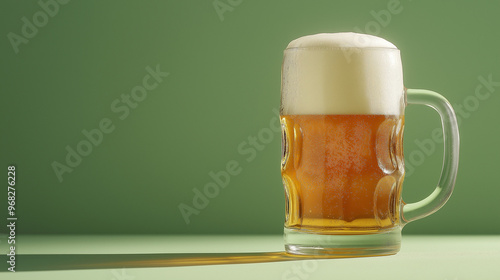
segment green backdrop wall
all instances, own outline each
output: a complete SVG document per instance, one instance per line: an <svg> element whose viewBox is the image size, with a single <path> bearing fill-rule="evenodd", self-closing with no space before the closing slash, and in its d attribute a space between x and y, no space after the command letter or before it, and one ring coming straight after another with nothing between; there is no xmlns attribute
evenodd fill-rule
<svg viewBox="0 0 500 280"><path fill-rule="evenodd" d="M192 1L42 1L1 1L0 48L1 80L0 157L6 186L8 165L16 165L18 233L203 234L281 233L284 217L284 198L279 169L280 153L280 134L272 130L279 102L282 53L288 42L300 36L324 32L356 31L384 37L398 46L402 54L406 87L431 89L445 95L460 112L461 151L460 168L455 191L447 205L434 215L405 227L405 234L492 234L500 232L499 144L500 71L499 4L493 1L255 1L244 0ZM430 153L416 143L431 138L432 131L440 125L437 114L428 108L409 107L406 112L405 150L407 166L412 169L405 180L403 192L405 201L412 202L423 198L431 192L438 181L443 149L438 142ZM209 173L229 169L231 176L226 186L212 192L210 198L193 201L197 193L214 180ZM0 220L4 222L7 214L7 187L0 194ZM191 213L188 225L181 214L180 206ZM481 95L476 95L476 88L482 84ZM84 134L90 134L94 144Z"/></svg>

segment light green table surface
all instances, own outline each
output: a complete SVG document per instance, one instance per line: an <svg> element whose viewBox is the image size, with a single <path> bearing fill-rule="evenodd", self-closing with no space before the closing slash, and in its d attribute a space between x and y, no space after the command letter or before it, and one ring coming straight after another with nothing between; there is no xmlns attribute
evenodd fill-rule
<svg viewBox="0 0 500 280"><path fill-rule="evenodd" d="M92 279L115 280L167 279L367 279L438 279L442 280L483 279L500 279L500 236L404 236L401 251L394 256L341 259L313 259L299 260L282 255L283 245L281 236L142 236L18 236L16 240L17 250L17 269L31 271L14 273L6 272L5 264L6 238L2 235L0 244L3 271L0 275L0 279ZM225 263L216 265L210 264L214 262ZM45 270L48 268L60 270Z"/></svg>

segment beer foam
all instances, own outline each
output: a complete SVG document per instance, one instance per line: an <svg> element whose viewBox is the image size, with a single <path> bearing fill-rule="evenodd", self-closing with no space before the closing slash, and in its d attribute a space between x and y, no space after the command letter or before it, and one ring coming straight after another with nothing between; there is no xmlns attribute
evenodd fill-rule
<svg viewBox="0 0 500 280"><path fill-rule="evenodd" d="M286 48L282 68L282 106L281 111L283 115L326 114L372 114L399 115L403 113L404 105L404 90L401 60L399 51L395 45L384 39L370 35L351 33L339 33L327 34L320 34L305 36L292 41Z"/></svg>
<svg viewBox="0 0 500 280"><path fill-rule="evenodd" d="M287 49L296 48L318 48L325 47L336 48L334 47L347 48L353 47L356 48L387 48L398 49L395 45L388 41L382 38L366 34L361 34L349 32L343 33L326 33L304 36L292 41L288 44Z"/></svg>

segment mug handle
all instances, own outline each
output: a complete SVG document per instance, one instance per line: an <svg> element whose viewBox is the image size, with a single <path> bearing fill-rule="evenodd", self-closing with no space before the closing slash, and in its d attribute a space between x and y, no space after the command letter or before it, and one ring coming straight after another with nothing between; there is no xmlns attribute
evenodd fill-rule
<svg viewBox="0 0 500 280"><path fill-rule="evenodd" d="M455 184L457 174L459 158L459 134L458 125L455 113L450 103L441 95L432 91L420 89L406 89L406 100L408 104L417 104L429 106L438 112L440 116L443 132L444 152L442 169L438 184L433 192L427 197L419 202L407 204L402 203L402 219L403 224L419 219L423 218L439 210L447 201L451 195Z"/></svg>

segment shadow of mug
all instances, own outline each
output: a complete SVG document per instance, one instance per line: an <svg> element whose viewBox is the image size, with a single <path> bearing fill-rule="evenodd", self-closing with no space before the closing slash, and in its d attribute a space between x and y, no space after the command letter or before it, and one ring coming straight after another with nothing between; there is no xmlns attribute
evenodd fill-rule
<svg viewBox="0 0 500 280"><path fill-rule="evenodd" d="M257 253L176 253L154 254L35 254L17 255L16 260L18 264L15 271L38 271L61 270L102 269L129 268L173 267L211 265L234 264L264 263L302 260L342 258L338 256L321 256L309 255L305 256L289 254L285 252L261 252Z"/></svg>

